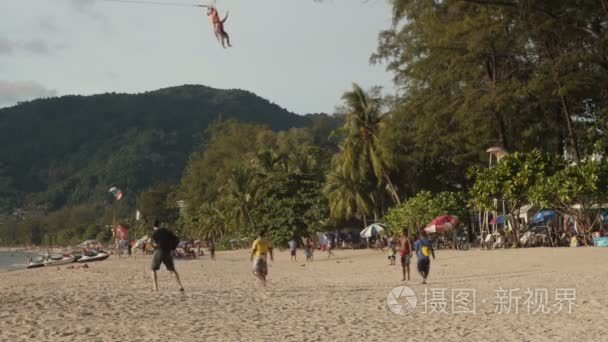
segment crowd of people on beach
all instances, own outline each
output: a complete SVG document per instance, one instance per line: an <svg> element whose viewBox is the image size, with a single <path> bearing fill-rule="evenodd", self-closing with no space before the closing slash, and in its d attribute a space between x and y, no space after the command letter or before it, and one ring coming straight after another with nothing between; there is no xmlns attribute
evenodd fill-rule
<svg viewBox="0 0 608 342"><path fill-rule="evenodd" d="M421 230L416 240L412 242L407 229L404 229L398 239L391 237L385 239L390 265L396 265L396 255L399 255L402 272L402 281L411 281L410 266L411 258L415 252L417 262L417 269L422 278L422 283L425 284L429 275L431 262L430 257L435 258L433 246L425 231ZM158 291L157 273L163 263L168 271L172 272L179 287L179 292L184 290L174 263L175 251L179 243L179 238L171 231L165 228L161 228L159 222L155 221L151 238L151 244L154 249L151 266L154 291ZM274 261L273 244L265 237L266 232L262 229L258 236L253 242L251 248L250 262L252 263L252 273L260 282L262 286L266 286L268 271L268 261ZM313 262L314 258L315 245L311 238L306 238L302 243L306 259L305 263ZM298 243L295 238L287 242L291 262L297 262L297 255ZM327 254L327 258L335 257L334 250L336 243L333 239L329 239L323 247ZM208 244L211 259L215 261L215 243ZM381 246L382 251L385 246Z"/></svg>
<svg viewBox="0 0 608 342"><path fill-rule="evenodd" d="M422 284L426 284L430 273L431 259L435 259L435 251L426 231L422 228L414 237L410 236L407 229L403 229L399 236L375 236L375 244L368 243L368 247L372 247L382 251L386 249L390 267L396 265L398 255L401 268L401 281L407 282L411 281L411 270L410 266L412 257L416 255L416 268L422 279ZM185 244L178 252L179 239L174 233L165 228L161 228L157 220L154 225L152 234L148 246L143 248L152 247L153 253L151 269L153 276L153 290L158 290L156 273L163 263L167 270L173 273L180 291L184 290L175 267L174 258L179 258L185 255L204 255L200 245ZM262 286L266 286L269 260L274 262L273 244L265 237L266 232L261 230L258 237L252 242L250 260L252 264L252 273L260 282ZM336 257L334 250L339 242L337 238L332 236L323 243L318 245L309 237L299 241L295 237L287 242L291 263L298 263L297 254L299 246L303 249L305 260L303 266L314 261L314 256L317 250L326 252L328 258ZM214 240L208 240L207 246L211 260L215 260L215 244ZM194 252L194 248L198 248L198 252Z"/></svg>

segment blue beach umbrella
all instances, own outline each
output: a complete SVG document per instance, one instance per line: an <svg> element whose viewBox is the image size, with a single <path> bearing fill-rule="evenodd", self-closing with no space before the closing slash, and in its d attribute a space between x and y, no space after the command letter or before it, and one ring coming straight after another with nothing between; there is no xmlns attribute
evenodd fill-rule
<svg viewBox="0 0 608 342"><path fill-rule="evenodd" d="M555 211L550 209L544 209L535 214L530 220L530 223L535 224L543 223L548 219L556 217L559 214Z"/></svg>

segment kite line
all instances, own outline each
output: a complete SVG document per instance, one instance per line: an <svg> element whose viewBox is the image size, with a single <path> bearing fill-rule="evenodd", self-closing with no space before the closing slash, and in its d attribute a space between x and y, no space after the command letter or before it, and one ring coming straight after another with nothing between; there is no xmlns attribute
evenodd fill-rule
<svg viewBox="0 0 608 342"><path fill-rule="evenodd" d="M101 0L99 1L108 2L130 3L137 4L159 5L165 6L186 7L209 7L206 5L195 4L189 3L174 3L166 2L150 1L128 0Z"/></svg>

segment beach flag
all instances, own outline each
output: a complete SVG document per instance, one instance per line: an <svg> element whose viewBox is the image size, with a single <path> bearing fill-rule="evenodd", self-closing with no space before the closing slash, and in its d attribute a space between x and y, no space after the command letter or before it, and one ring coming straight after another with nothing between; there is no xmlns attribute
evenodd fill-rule
<svg viewBox="0 0 608 342"><path fill-rule="evenodd" d="M116 200L120 200L123 196L123 192L119 189L117 187L113 187L109 189L109 192L114 196Z"/></svg>

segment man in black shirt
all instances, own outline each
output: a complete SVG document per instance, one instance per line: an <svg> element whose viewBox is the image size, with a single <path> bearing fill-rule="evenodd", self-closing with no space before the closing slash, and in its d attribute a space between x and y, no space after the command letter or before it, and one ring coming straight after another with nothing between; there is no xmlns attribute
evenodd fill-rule
<svg viewBox="0 0 608 342"><path fill-rule="evenodd" d="M158 291L157 278L156 272L160 269L161 263L165 265L166 269L174 274L176 280L179 286L179 291L184 291L178 274L175 268L172 255L172 251L176 248L178 238L170 231L164 228L159 228L159 221L154 221L154 231L152 235L152 243L155 248L154 254L152 260L153 286L153 291Z"/></svg>

